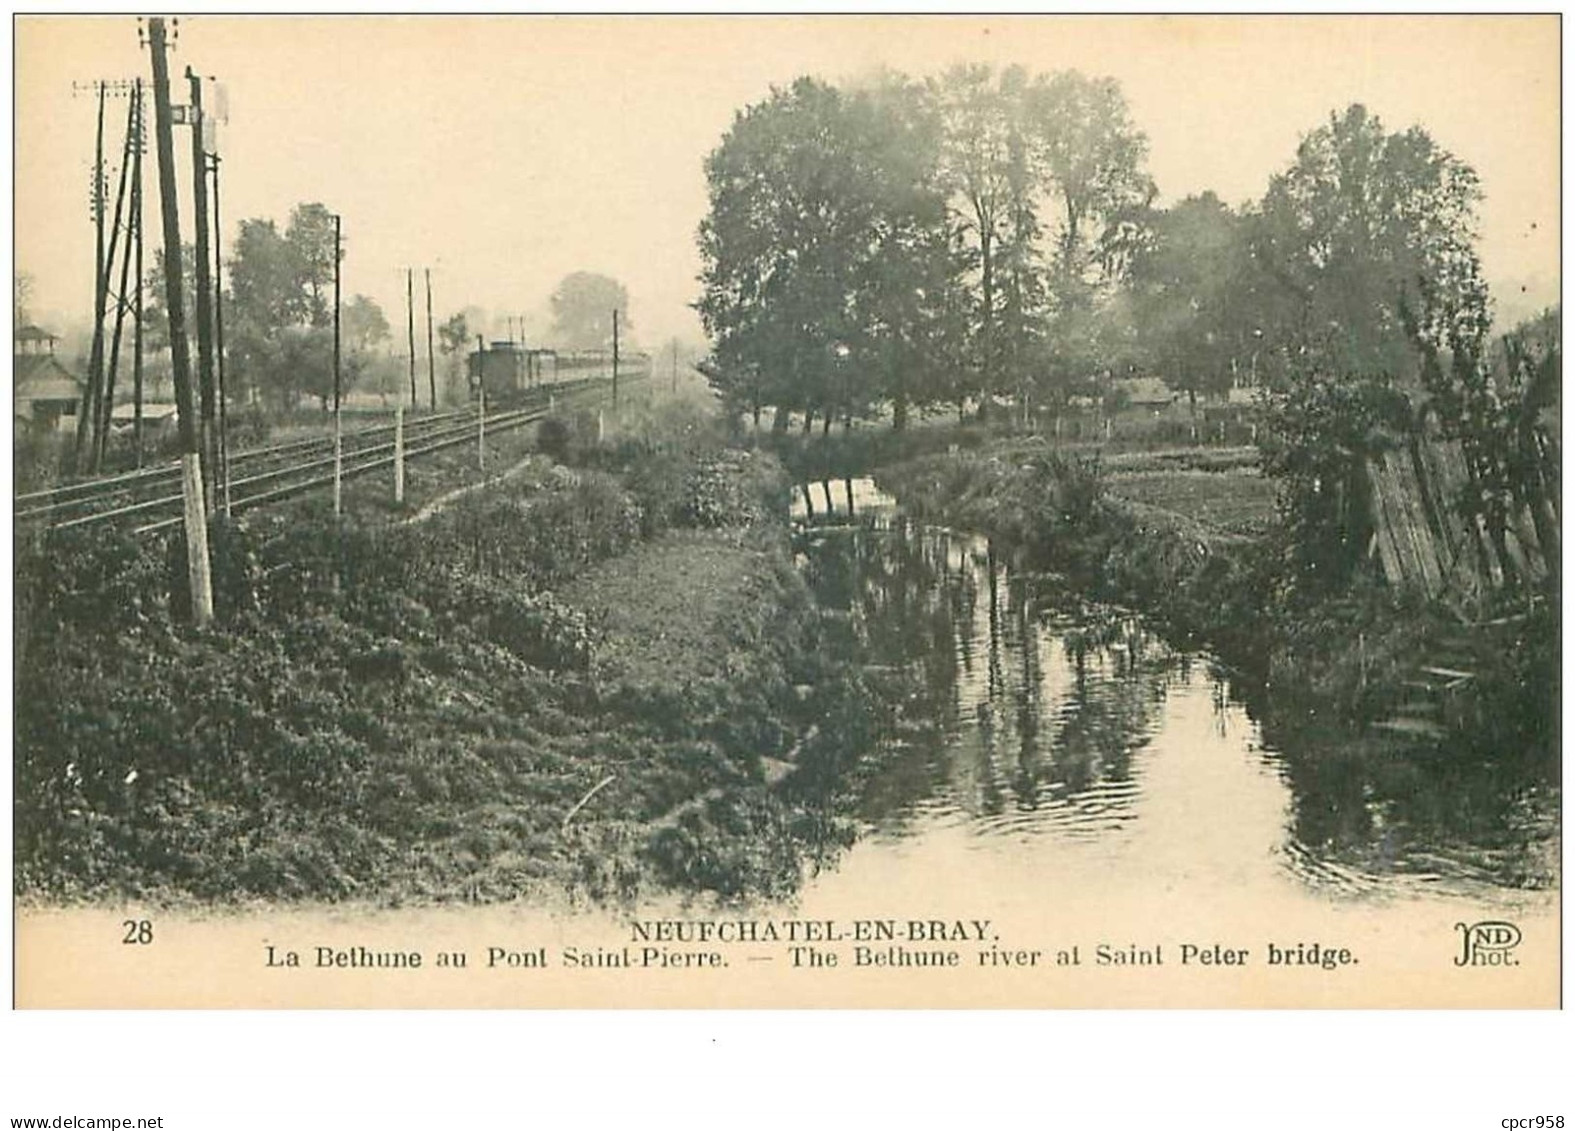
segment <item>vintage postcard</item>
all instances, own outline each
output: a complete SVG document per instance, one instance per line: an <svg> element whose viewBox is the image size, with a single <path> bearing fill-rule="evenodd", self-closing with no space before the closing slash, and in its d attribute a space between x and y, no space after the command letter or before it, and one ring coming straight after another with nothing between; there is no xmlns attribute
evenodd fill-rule
<svg viewBox="0 0 1575 1131"><path fill-rule="evenodd" d="M1557 1008L1561 1003L1560 25L1558 16L60 16L15 17L12 715L14 1002L20 1008Z"/></svg>

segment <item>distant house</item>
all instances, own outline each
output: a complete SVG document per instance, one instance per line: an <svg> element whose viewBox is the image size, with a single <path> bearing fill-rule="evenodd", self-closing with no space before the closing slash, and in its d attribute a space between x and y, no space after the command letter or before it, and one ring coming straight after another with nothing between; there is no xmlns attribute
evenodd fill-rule
<svg viewBox="0 0 1575 1131"><path fill-rule="evenodd" d="M160 443L174 439L178 430L178 418L177 407L174 403L154 402L144 402L142 411L144 435ZM135 403L118 403L111 409L111 426L118 431L131 431L135 428L136 408Z"/></svg>
<svg viewBox="0 0 1575 1131"><path fill-rule="evenodd" d="M1114 385L1124 396L1127 404L1135 408L1143 408L1157 411L1174 403L1179 395L1158 377L1144 376L1117 380Z"/></svg>
<svg viewBox="0 0 1575 1131"><path fill-rule="evenodd" d="M1124 376L1112 382L1112 389L1118 397L1118 403L1124 403L1130 407L1160 413L1177 401L1179 394L1157 376Z"/></svg>
<svg viewBox="0 0 1575 1131"><path fill-rule="evenodd" d="M77 411L83 395L83 382L68 370L55 356L55 346L59 338L34 325L26 325L15 331L13 374L14 402L14 418L19 426L37 430L69 430L75 428Z"/></svg>

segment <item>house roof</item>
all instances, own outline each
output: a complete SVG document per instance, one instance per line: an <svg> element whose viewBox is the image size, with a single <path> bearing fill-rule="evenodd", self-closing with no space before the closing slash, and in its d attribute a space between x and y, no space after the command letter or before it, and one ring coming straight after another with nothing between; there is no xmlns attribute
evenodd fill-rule
<svg viewBox="0 0 1575 1131"><path fill-rule="evenodd" d="M25 355L14 355L13 366L14 398L21 400L79 400L82 394L82 382L61 364L55 356L47 354Z"/></svg>
<svg viewBox="0 0 1575 1131"><path fill-rule="evenodd" d="M60 340L58 336L52 334L33 324L28 324L17 329L14 334L15 340L19 342L52 341Z"/></svg>
<svg viewBox="0 0 1575 1131"><path fill-rule="evenodd" d="M1119 384L1126 391L1129 402L1133 404L1169 404L1177 398L1174 392L1161 378L1146 376L1122 380Z"/></svg>
<svg viewBox="0 0 1575 1131"><path fill-rule="evenodd" d="M143 402L142 413L145 422L159 422L175 416L178 408L174 403L156 402ZM134 403L122 402L114 405L111 411L113 421L119 423L133 423L136 415L136 407Z"/></svg>

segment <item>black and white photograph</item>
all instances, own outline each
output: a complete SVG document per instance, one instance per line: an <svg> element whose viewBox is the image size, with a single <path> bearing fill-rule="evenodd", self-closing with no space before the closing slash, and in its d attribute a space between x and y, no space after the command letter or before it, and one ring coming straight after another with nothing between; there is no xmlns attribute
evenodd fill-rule
<svg viewBox="0 0 1575 1131"><path fill-rule="evenodd" d="M1560 16L16 15L13 20L13 1003L20 1009L1558 1009L1562 998Z"/></svg>

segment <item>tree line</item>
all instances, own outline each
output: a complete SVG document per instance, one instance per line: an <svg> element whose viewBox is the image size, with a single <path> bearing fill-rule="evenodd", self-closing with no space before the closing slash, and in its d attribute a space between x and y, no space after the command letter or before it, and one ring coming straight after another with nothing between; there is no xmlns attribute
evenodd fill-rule
<svg viewBox="0 0 1575 1131"><path fill-rule="evenodd" d="M333 214L321 202L296 205L282 230L273 218L242 219L227 258L224 297L227 394L239 403L256 402L273 411L292 410L311 398L325 407L333 396L333 299L335 247ZM408 386L405 361L391 350L395 338L387 315L374 299L358 292L343 299L340 310L341 387L397 395ZM612 310L620 311L620 331L629 342L628 293L620 283L604 275L576 271L563 279L550 297L551 340L562 349L610 348ZM435 324L434 331L443 374L451 387L464 381L464 359L486 328L484 315L469 307ZM159 249L147 281L146 335L149 351L155 354L169 350L168 320L164 305L165 256ZM194 310L195 272L191 245L182 246L182 272L189 310Z"/></svg>
<svg viewBox="0 0 1575 1131"><path fill-rule="evenodd" d="M1490 308L1475 248L1478 176L1419 127L1391 133L1363 105L1351 105L1310 130L1260 199L1233 207L1208 191L1161 208L1146 165L1148 144L1113 79L966 64L921 81L894 74L843 87L805 76L740 111L705 165L710 207L698 235L703 264L698 310L714 347L707 375L732 410L755 416L770 407L778 430L797 412L808 427L888 411L900 430L915 409L1010 409L1024 416L1108 391L1113 377L1148 373L1194 398L1244 384L1283 389L1313 374L1387 373L1401 380L1423 380L1428 349L1485 355Z"/></svg>

